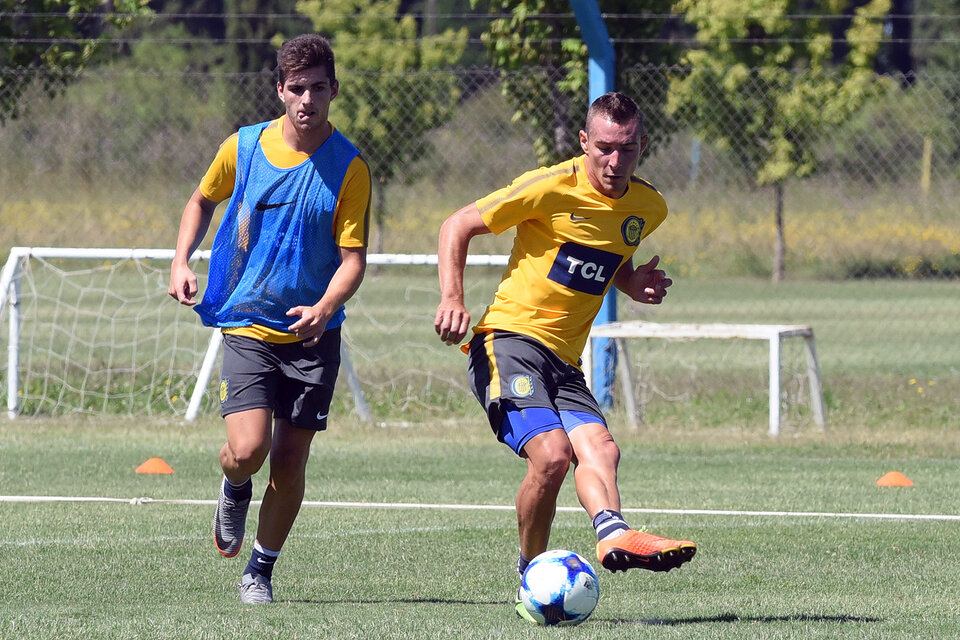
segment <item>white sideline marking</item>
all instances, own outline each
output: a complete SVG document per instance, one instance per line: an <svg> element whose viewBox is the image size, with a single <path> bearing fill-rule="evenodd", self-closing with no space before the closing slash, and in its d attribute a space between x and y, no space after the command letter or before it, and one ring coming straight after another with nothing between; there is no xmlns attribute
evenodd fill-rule
<svg viewBox="0 0 960 640"><path fill-rule="evenodd" d="M312 539L330 539L357 536L402 535L412 533L432 533L454 531L499 530L503 528L499 526L437 526L433 527L412 527L377 529L358 529L342 531L326 531L318 533L297 533L296 538L301 540ZM62 539L48 538L33 538L22 540L4 540L0 537L0 545L6 545L20 547L56 546L86 546L100 544L114 538L94 537L81 538L71 537ZM207 541L211 538L210 534L195 535L139 537L135 540L139 543L153 543ZM555 523L553 528L583 528L572 524Z"/></svg>
<svg viewBox="0 0 960 640"><path fill-rule="evenodd" d="M754 510L665 509L641 508L627 508L620 509L624 513L723 516L789 517L806 518L834 518L896 520L960 521L960 514L901 514L879 513L768 511ZM393 503L326 501L303 501L302 507L399 509L514 511L515 505L444 504L422 503ZM0 502L23 502L30 503L53 502L96 502L137 504L164 504L215 505L217 501L206 499L155 499L147 497L128 498L51 496L0 496ZM558 506L556 511L569 512L579 512L583 508ZM252 501L250 505L259 505L261 501Z"/></svg>

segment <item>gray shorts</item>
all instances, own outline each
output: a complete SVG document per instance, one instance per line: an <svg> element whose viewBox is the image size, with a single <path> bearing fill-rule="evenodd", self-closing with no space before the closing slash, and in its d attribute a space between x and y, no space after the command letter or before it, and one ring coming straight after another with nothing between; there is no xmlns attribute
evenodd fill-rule
<svg viewBox="0 0 960 640"><path fill-rule="evenodd" d="M470 341L468 374L472 392L485 408L490 426L502 441L501 427L504 416L509 409L547 408L559 414L563 412L577 412L596 416L599 422L604 423L602 410L586 384L581 371L563 360L541 342L530 337L507 331L496 330L491 333L478 334Z"/></svg>
<svg viewBox="0 0 960 640"><path fill-rule="evenodd" d="M275 417L289 420L296 427L320 431L326 428L329 410L339 369L341 332L339 328L325 331L315 346L305 347L303 342L276 344L249 337L224 334L223 353L219 396L222 416L254 408L269 408Z"/></svg>

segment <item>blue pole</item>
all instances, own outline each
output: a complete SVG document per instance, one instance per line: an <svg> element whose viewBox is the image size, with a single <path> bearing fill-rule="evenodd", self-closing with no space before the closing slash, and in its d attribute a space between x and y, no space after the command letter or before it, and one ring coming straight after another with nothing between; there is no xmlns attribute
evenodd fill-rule
<svg viewBox="0 0 960 640"><path fill-rule="evenodd" d="M570 4L576 17L582 36L588 47L589 63L589 99L590 103L600 96L615 89L615 61L614 50L596 0L570 0ZM607 409L612 406L612 390L616 365L616 353L613 341L607 338L598 338L593 341L593 392L601 408ZM594 324L604 324L616 321L617 317L616 290L612 287L604 299Z"/></svg>

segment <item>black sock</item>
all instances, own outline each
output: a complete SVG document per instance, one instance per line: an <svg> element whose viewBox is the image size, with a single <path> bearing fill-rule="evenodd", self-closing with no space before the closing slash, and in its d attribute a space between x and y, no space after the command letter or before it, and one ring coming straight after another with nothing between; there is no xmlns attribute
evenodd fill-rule
<svg viewBox="0 0 960 640"><path fill-rule="evenodd" d="M223 486L225 496L237 502L248 500L252 497L252 478L248 478L246 481L239 485L233 485L224 475Z"/></svg>
<svg viewBox="0 0 960 640"><path fill-rule="evenodd" d="M517 568L517 572L522 576L530 562L530 560L526 558L520 553L518 556Z"/></svg>
<svg viewBox="0 0 960 640"><path fill-rule="evenodd" d="M266 549L256 541L247 566L243 574L262 575L268 579L272 579L272 572L276 561L280 552Z"/></svg>

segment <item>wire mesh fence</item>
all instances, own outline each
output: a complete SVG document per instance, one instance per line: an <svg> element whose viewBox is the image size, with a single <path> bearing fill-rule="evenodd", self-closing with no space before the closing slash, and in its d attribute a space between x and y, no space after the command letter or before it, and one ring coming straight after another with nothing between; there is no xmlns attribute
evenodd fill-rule
<svg viewBox="0 0 960 640"><path fill-rule="evenodd" d="M4 220L0 246L19 244L144 245L169 244L183 203L198 182L221 142L241 125L277 117L282 111L270 73L228 74L167 73L97 70L71 77L25 68L0 90L17 94L18 116L0 126L0 211ZM782 183L789 268L822 276L839 265L846 275L955 275L960 269L960 226L955 219L957 180L960 175L960 73L896 79L874 95L844 123L822 127L804 138L818 161L809 175ZM534 130L525 116L535 111L552 115L551 145L562 152L579 153L577 138L588 99L547 90L562 78L560 70L538 69L512 74L481 68L409 73L340 72L341 95L333 104L332 117L370 161L376 181L374 210L379 251L432 251L436 226L449 211L500 186L537 163L543 133ZM634 67L621 72L620 86L646 108L651 147L637 171L664 192L676 220L652 239L686 275L694 275L707 252L712 271L738 271L760 276L766 268L776 204L775 189L758 184L743 151L756 143L745 131L744 113L722 95L702 101L728 111L710 115L733 136L721 145L697 135L696 115L669 112L662 107L670 85L684 70L664 67ZM522 75L535 77L538 90L522 96L503 94ZM713 248L702 246L702 234L710 235ZM741 257L719 256L736 248Z"/></svg>
<svg viewBox="0 0 960 640"><path fill-rule="evenodd" d="M663 191L671 211L668 220L639 248L644 257L657 252L677 284L700 297L675 296L655 311L624 304L622 316L692 322L760 322L813 324L822 348L826 383L848 374L929 380L960 379L960 217L957 212L960 171L960 73L887 79L845 122L822 126L803 137L817 160L808 175L784 181L781 201L788 281L836 302L810 308L808 295L783 295L787 289L755 285L750 305L737 305L743 279L765 284L770 277L779 196L772 185L760 185L744 159L744 147L752 144L741 111L720 93L706 100L733 140L722 144L701 134L695 114L667 109L665 100L683 68L637 67L621 70L617 85L644 106L652 143L637 172ZM17 115L0 125L0 250L13 246L174 247L181 210L223 140L240 126L282 115L273 77L269 73L219 74L137 72L105 68L69 77L22 69L0 91L16 92ZM402 73L338 71L342 94L334 102L331 119L362 151L374 170L374 252L434 253L439 223L456 208L503 185L540 162L544 144L576 153L588 96L550 91L561 78L561 71L541 68L511 74L482 67ZM403 326L424 323L424 340L429 340L434 297L417 287L423 309L404 300ZM508 253L511 238L481 237L471 248L478 253ZM353 331L357 336L393 324L365 310ZM359 369L382 370L377 355L364 356L364 340L354 337ZM901 367L876 351L894 339L904 354ZM869 296L843 288L843 282L872 280L878 285ZM533 110L550 115L547 137L525 116ZM404 397L417 399L417 377L411 373ZM504 89L521 85L535 88L519 98ZM361 311L371 299L362 289L353 306ZM423 357L450 364L431 349ZM657 352L656 360L669 361L674 351ZM673 375L710 368L698 363ZM840 348L860 344L862 357ZM444 368L437 381L453 376Z"/></svg>

